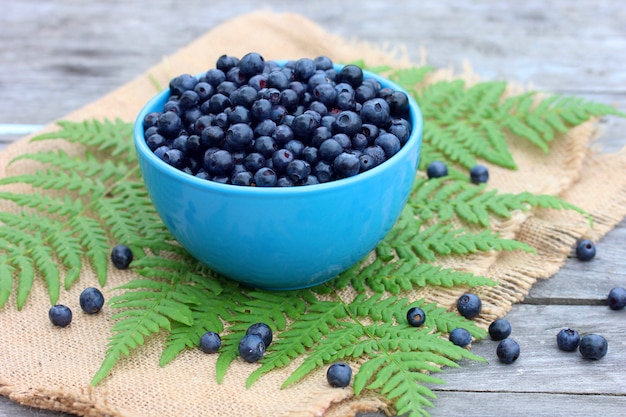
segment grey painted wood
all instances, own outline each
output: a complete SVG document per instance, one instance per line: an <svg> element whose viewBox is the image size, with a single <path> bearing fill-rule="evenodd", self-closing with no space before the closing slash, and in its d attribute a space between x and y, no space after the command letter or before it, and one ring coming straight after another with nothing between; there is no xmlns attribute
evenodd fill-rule
<svg viewBox="0 0 626 417"><path fill-rule="evenodd" d="M445 1L369 0L340 13L334 0L299 2L286 0L172 1L129 2L122 0L3 0L0 16L0 124L47 124L111 91L213 27L237 15L259 8L302 13L335 34L379 44L406 46L409 56L418 63L424 47L428 65L461 69L466 60L483 79L505 79L543 90L613 104L626 113L626 11L620 2L608 0L500 1L449 0ZM490 360L490 364L466 363L461 369L446 369L442 376L448 383L434 387L438 395L432 416L476 415L487 416L566 415L570 416L621 415L626 401L626 384L622 377L626 352L624 312L612 312L602 304L611 286L626 286L626 220L598 243L598 256L586 264L571 258L553 278L536 284L524 302L514 306L508 317L514 328L513 337L522 345L522 357L510 367L495 362L495 342L488 340L473 344L473 351ZM557 350L553 343L557 330L566 326L602 333L609 339L609 354L602 361L591 363ZM606 151L615 152L626 145L626 120L613 117L601 119L601 144ZM22 407L0 396L0 417L64 416L68 415ZM20 136L0 132L0 147Z"/></svg>

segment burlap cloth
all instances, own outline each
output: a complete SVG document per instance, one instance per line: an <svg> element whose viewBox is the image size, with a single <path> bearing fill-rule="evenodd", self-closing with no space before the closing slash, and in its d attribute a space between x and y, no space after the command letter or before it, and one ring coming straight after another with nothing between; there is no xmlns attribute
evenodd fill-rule
<svg viewBox="0 0 626 417"><path fill-rule="evenodd" d="M90 381L103 360L112 323L110 308L95 316L81 315L66 329L53 328L48 321L49 298L44 285L38 281L22 311L17 311L14 295L0 313L0 393L18 402L40 408L60 410L86 416L288 416L326 416L353 415L357 410L392 409L374 393L355 399L351 389L334 389L327 386L323 368L289 389L280 390L280 385L299 363L267 374L246 391L244 381L255 366L235 360L221 385L215 383L215 357L190 348L162 369L158 365L164 342L162 337L154 337L119 363L101 384L91 388ZM505 236L528 243L537 249L537 254L515 252L446 259L446 265L492 277L500 282L499 286L479 289L484 305L481 326L505 314L515 302L522 300L536 279L551 277L563 264L577 239L584 236L597 240L623 219L626 211L626 153L602 155L590 151L590 144L596 137L596 122L591 120L555 140L548 155L524 141L509 141L520 170L514 171L492 167L489 186L504 192L522 192L557 194L587 210L594 217L595 227L590 229L586 219L570 211L539 210L516 214L510 220L494 222L494 226ZM248 51L258 51L268 59L311 57L326 54L339 63L363 58L369 64L410 65L402 49L389 50L334 36L299 15L258 12L237 18L217 27L121 88L64 118L68 120L115 118L132 121L141 107L156 91L149 74L165 86L171 76L181 73L198 73L211 67L219 55L226 53L240 57ZM1 177L33 169L24 163L6 165L15 155L62 145L58 140L31 144L24 138L0 153ZM98 284L91 270L84 270L78 283L68 291L62 291L60 301L79 313L78 296L84 287ZM428 288L408 295L416 299L422 297L450 308L462 289L447 290ZM430 75L426 83L463 75L470 83L478 80L470 73L456 75L443 68ZM129 280L133 274L112 269L105 291ZM1 210L16 209L2 201Z"/></svg>

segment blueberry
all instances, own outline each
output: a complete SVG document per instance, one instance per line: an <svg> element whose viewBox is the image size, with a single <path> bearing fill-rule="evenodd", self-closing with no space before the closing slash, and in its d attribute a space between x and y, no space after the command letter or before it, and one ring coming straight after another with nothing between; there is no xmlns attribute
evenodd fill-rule
<svg viewBox="0 0 626 417"><path fill-rule="evenodd" d="M212 68L207 71L204 75L201 80L208 83L214 87L215 87L219 84L225 80L225 72L217 68Z"/></svg>
<svg viewBox="0 0 626 417"><path fill-rule="evenodd" d="M377 145L372 145L374 146L370 146L366 147L363 151L363 154L372 157L375 161L376 165L378 165L382 163L386 160L386 156L385 152L382 147L381 147Z"/></svg>
<svg viewBox="0 0 626 417"><path fill-rule="evenodd" d="M273 338L273 334L271 328L265 323L259 322L261 323L256 323L249 326L245 334L254 334L260 336L264 343L266 348L269 347L272 342Z"/></svg>
<svg viewBox="0 0 626 417"><path fill-rule="evenodd" d="M259 53L251 52L246 54L240 59L239 66L241 72L248 78L252 76L263 72L265 65L265 60Z"/></svg>
<svg viewBox="0 0 626 417"><path fill-rule="evenodd" d="M463 328L455 328L450 332L449 336L449 340L454 344L461 347L465 347L469 345L472 341L472 337L469 331Z"/></svg>
<svg viewBox="0 0 626 417"><path fill-rule="evenodd" d="M401 148L401 144L399 139L394 135L390 133L384 133L375 138L374 144L381 147L384 151L387 158L389 158L396 154Z"/></svg>
<svg viewBox="0 0 626 417"><path fill-rule="evenodd" d="M225 150L220 149L220 150L213 151L207 150L205 153L203 163L206 170L213 176L218 175L229 175L234 166L234 161L231 153Z"/></svg>
<svg viewBox="0 0 626 417"><path fill-rule="evenodd" d="M230 100L228 96L221 93L216 93L207 101L204 103L208 103L206 109L210 114L217 114L224 111L226 108L231 106Z"/></svg>
<svg viewBox="0 0 626 417"><path fill-rule="evenodd" d="M403 118L393 118L390 125L388 128L388 133L394 134L400 141L401 145L406 144L410 136L411 132L411 127L409 121Z"/></svg>
<svg viewBox="0 0 626 417"><path fill-rule="evenodd" d="M359 158L355 155L347 152L342 152L335 158L333 164L334 170L336 174L339 178L345 178L353 176L359 173L360 167L360 162Z"/></svg>
<svg viewBox="0 0 626 417"><path fill-rule="evenodd" d="M619 310L623 309L626 305L626 290L622 287L616 287L611 289L608 295L607 300L608 305L611 309L615 310Z"/></svg>
<svg viewBox="0 0 626 417"><path fill-rule="evenodd" d="M53 325L60 327L66 327L71 323L72 319L72 311L65 305L58 304L51 307L48 314L49 318Z"/></svg>
<svg viewBox="0 0 626 417"><path fill-rule="evenodd" d="M246 169L247 170L254 173L259 169L265 166L266 162L265 158L261 153L253 152L246 155L243 161L243 164Z"/></svg>
<svg viewBox="0 0 626 417"><path fill-rule="evenodd" d="M244 170L236 173L232 176L231 183L234 185L245 186L249 186L253 184L254 182L254 173L253 175L250 171Z"/></svg>
<svg viewBox="0 0 626 417"><path fill-rule="evenodd" d="M163 146L167 143L167 141L165 137L158 133L155 133L147 137L146 142L147 146L153 151Z"/></svg>
<svg viewBox="0 0 626 417"><path fill-rule="evenodd" d="M480 298L476 295L472 293L466 293L459 297L457 301L457 308L460 314L464 317L470 319L475 317L479 315L481 311L482 304Z"/></svg>
<svg viewBox="0 0 626 417"><path fill-rule="evenodd" d="M579 260L584 261L589 261L595 257L596 253L596 249L595 244L590 240L584 239L577 242L576 249L576 255Z"/></svg>
<svg viewBox="0 0 626 417"><path fill-rule="evenodd" d="M496 349L496 354L501 363L510 364L517 360L520 354L520 347L518 343L512 339L508 338L499 342L499 343Z"/></svg>
<svg viewBox="0 0 626 417"><path fill-rule="evenodd" d="M344 150L342 145L333 138L331 138L322 142L319 148L319 157L323 160L332 163Z"/></svg>
<svg viewBox="0 0 626 417"><path fill-rule="evenodd" d="M198 82L197 78L189 74L182 74L178 76L171 79L169 83L169 88L171 96L178 96L182 94L188 90L192 90Z"/></svg>
<svg viewBox="0 0 626 417"><path fill-rule="evenodd" d="M277 123L271 119L266 119L256 124L254 129L254 133L255 137L262 136L274 136L277 129Z"/></svg>
<svg viewBox="0 0 626 417"><path fill-rule="evenodd" d="M286 169L290 162L292 162L295 158L294 153L287 149L283 148L273 153L272 158L272 163L275 171L279 173L283 173Z"/></svg>
<svg viewBox="0 0 626 417"><path fill-rule="evenodd" d="M199 97L197 93L193 90L188 90L181 95L179 99L179 104L180 108L186 111L191 108L197 106L199 102Z"/></svg>
<svg viewBox="0 0 626 417"><path fill-rule="evenodd" d="M143 124L144 129L148 129L148 128L156 126L157 121L160 114L160 112L155 111L151 112L150 112L144 117Z"/></svg>
<svg viewBox="0 0 626 417"><path fill-rule="evenodd" d="M378 127L386 127L390 121L390 109L388 104L383 98L374 98L363 103L363 105L360 113L363 123L370 123Z"/></svg>
<svg viewBox="0 0 626 417"><path fill-rule="evenodd" d="M316 72L316 64L312 59L308 58L302 58L295 61L294 72L294 76L295 80L300 81L308 81Z"/></svg>
<svg viewBox="0 0 626 417"><path fill-rule="evenodd" d="M273 154L278 148L276 142L272 137L268 136L260 136L255 139L253 147L253 151L260 154L265 158L270 158Z"/></svg>
<svg viewBox="0 0 626 417"><path fill-rule="evenodd" d="M307 139L311 137L316 128L320 126L321 116L319 122L312 112L304 112L304 113L295 117L291 127L296 138Z"/></svg>
<svg viewBox="0 0 626 417"><path fill-rule="evenodd" d="M395 91L385 98L387 102L388 102L392 116L407 116L409 109L409 101L408 96L403 92L399 91Z"/></svg>
<svg viewBox="0 0 626 417"><path fill-rule="evenodd" d="M501 318L502 319L497 319L490 324L488 328L488 332L492 340L497 341L503 340L510 336L512 329L510 324L508 320Z"/></svg>
<svg viewBox="0 0 626 417"><path fill-rule="evenodd" d="M414 327L419 327L425 322L426 316L425 312L421 308L417 307L411 307L407 312L407 320L409 324Z"/></svg>
<svg viewBox="0 0 626 417"><path fill-rule="evenodd" d="M185 155L185 153L180 150L176 149L170 149L164 153L162 158L165 162L174 167L178 169L181 169L188 165L188 160Z"/></svg>
<svg viewBox="0 0 626 417"><path fill-rule="evenodd" d="M336 102L337 96L337 92L333 85L328 83L321 83L316 86L313 90L312 94L315 100L319 101L326 106L332 106Z"/></svg>
<svg viewBox="0 0 626 417"><path fill-rule="evenodd" d="M309 175L299 184L302 185L312 185L319 184L320 182L318 178L314 175Z"/></svg>
<svg viewBox="0 0 626 417"><path fill-rule="evenodd" d="M352 371L350 367L347 363L343 362L336 362L331 365L328 369L326 374L328 383L331 387L338 388L344 388L348 386L350 382L352 375Z"/></svg>
<svg viewBox="0 0 626 417"><path fill-rule="evenodd" d="M475 184L486 183L489 178L489 172L487 168L483 165L478 164L471 168L470 172L470 176L471 182Z"/></svg>
<svg viewBox="0 0 626 417"><path fill-rule="evenodd" d="M283 124L276 126L275 130L273 134L273 138L275 139L277 145L282 147L283 146L295 137L293 129L290 126Z"/></svg>
<svg viewBox="0 0 626 417"><path fill-rule="evenodd" d="M579 346L579 351L584 359L594 360L598 360L604 357L607 353L608 349L608 345L607 341L603 336L596 334L589 334L582 336Z"/></svg>
<svg viewBox="0 0 626 417"><path fill-rule="evenodd" d="M301 183L303 181L310 175L311 171L311 167L309 163L303 160L299 159L295 159L287 165L285 172L288 178L295 184Z"/></svg>
<svg viewBox="0 0 626 417"><path fill-rule="evenodd" d="M331 181L334 179L334 172L333 168L331 164L327 162L322 160L315 165L314 172L318 179L320 183L323 183Z"/></svg>
<svg viewBox="0 0 626 417"><path fill-rule="evenodd" d="M314 166L320 160L319 155L318 148L314 146L307 146L303 149L302 154L302 158L311 165Z"/></svg>
<svg viewBox="0 0 626 417"><path fill-rule="evenodd" d="M427 174L428 178L438 178L443 177L448 175L448 170L447 166L444 162L438 161L433 161L428 165L427 170Z"/></svg>
<svg viewBox="0 0 626 417"><path fill-rule="evenodd" d="M212 331L208 331L202 335L200 339L199 346L202 351L206 353L214 353L218 351L221 345L221 337L216 333Z"/></svg>
<svg viewBox="0 0 626 417"><path fill-rule="evenodd" d="M354 98L357 102L362 103L366 101L371 99L376 98L376 92L373 87L373 86L368 83L363 83L355 89Z"/></svg>
<svg viewBox="0 0 626 417"><path fill-rule="evenodd" d="M276 185L277 180L277 176L275 171L271 168L267 167L263 167L256 172L253 179L256 186L263 187L270 187Z"/></svg>
<svg viewBox="0 0 626 417"><path fill-rule="evenodd" d="M251 127L246 123L236 123L229 127L225 134L225 145L226 149L233 151L244 150L250 147L253 143L254 137L254 133Z"/></svg>
<svg viewBox="0 0 626 417"><path fill-rule="evenodd" d="M112 262L114 266L118 269L127 269L132 261L133 259L133 254L131 250L128 246L120 244L115 246L112 250L110 256Z"/></svg>
<svg viewBox="0 0 626 417"><path fill-rule="evenodd" d="M567 329L562 329L558 332L556 337L557 345L560 350L571 352L576 350L578 348L580 341L580 337L579 333L575 330L570 328L565 328Z"/></svg>
<svg viewBox="0 0 626 417"><path fill-rule="evenodd" d="M216 68L221 71L225 73L229 71L232 68L238 65L239 64L239 60L238 58L233 56L229 56L224 54L225 55L220 56L216 62Z"/></svg>
<svg viewBox="0 0 626 417"><path fill-rule="evenodd" d="M241 357L247 362L251 363L256 362L264 356L266 347L260 335L254 334L246 334L240 341L238 345L238 351Z"/></svg>
<svg viewBox="0 0 626 417"><path fill-rule="evenodd" d="M279 71L274 71L270 72L267 76L267 83L268 87L272 88L276 88L278 90L282 91L288 89L290 81L289 77L285 71L277 70Z"/></svg>
<svg viewBox="0 0 626 417"><path fill-rule="evenodd" d="M305 147L305 146L301 141L294 139L293 139L289 141L284 145L284 148L292 152L294 156L294 158L299 159L297 158L302 158L303 151Z"/></svg>
<svg viewBox="0 0 626 417"><path fill-rule="evenodd" d="M177 136L180 132L183 126L180 118L178 114L172 111L166 111L160 115L158 119L157 124L158 133L167 138L173 138Z"/></svg>
<svg viewBox="0 0 626 417"><path fill-rule="evenodd" d="M317 71L318 70L327 70L333 68L333 63L331 59L329 57L325 56L319 56L313 59L313 60L316 66Z"/></svg>
<svg viewBox="0 0 626 417"><path fill-rule="evenodd" d="M363 72L361 68L356 65L349 64L340 69L338 76L338 81L347 83L355 88L362 84L363 80Z"/></svg>
<svg viewBox="0 0 626 417"><path fill-rule="evenodd" d="M280 104L288 111L294 111L297 107L299 103L299 97L297 92L291 88L287 88L280 92Z"/></svg>
<svg viewBox="0 0 626 417"><path fill-rule="evenodd" d="M359 156L360 168L360 172L364 172L375 167L377 164L375 159L371 156L363 154L363 155Z"/></svg>
<svg viewBox="0 0 626 417"><path fill-rule="evenodd" d="M215 90L214 86L208 82L203 81L198 83L194 86L194 90L196 93L200 102L203 102L207 100L214 94Z"/></svg>
<svg viewBox="0 0 626 417"><path fill-rule="evenodd" d="M81 308L85 313L90 314L94 314L99 312L102 308L104 304L104 297L101 291L94 287L88 287L82 291L79 297L79 303Z"/></svg>
<svg viewBox="0 0 626 417"><path fill-rule="evenodd" d="M345 134L351 136L355 134L360 132L362 128L362 122L360 117L357 113L352 111L344 110L337 114L334 126L336 132Z"/></svg>
<svg viewBox="0 0 626 417"><path fill-rule="evenodd" d="M225 134L223 130L217 126L206 126L202 131L200 135L200 142L202 146L206 148L217 147L221 145L225 137Z"/></svg>

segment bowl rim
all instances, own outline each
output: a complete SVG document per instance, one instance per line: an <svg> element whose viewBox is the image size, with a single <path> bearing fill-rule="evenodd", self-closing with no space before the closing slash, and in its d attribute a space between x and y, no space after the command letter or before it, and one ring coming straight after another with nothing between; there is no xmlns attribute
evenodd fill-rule
<svg viewBox="0 0 626 417"><path fill-rule="evenodd" d="M413 96L407 91L396 83L384 77L370 71L363 69L364 78L374 78L382 85L407 94L409 101L409 119L412 129L407 141L396 154L379 165L369 170L350 177L335 180L324 183L290 187L263 187L241 186L230 184L225 184L196 177L174 167L159 158L147 145L144 135L143 121L146 115L154 110L155 106L169 97L169 87L162 90L145 103L136 117L133 127L133 138L137 154L153 167L165 174L196 188L208 189L220 193L261 197L286 196L301 196L350 187L355 183L364 182L382 172L393 168L394 164L389 162L397 161L405 158L417 141L418 156L423 134L423 116L420 108ZM340 64L334 63L334 69L339 70L348 64ZM288 61L285 60L271 60L282 66Z"/></svg>

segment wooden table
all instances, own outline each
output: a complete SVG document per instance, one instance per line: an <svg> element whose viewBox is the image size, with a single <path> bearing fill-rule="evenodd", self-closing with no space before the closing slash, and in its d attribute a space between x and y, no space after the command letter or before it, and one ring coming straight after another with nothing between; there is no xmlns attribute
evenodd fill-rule
<svg viewBox="0 0 626 417"><path fill-rule="evenodd" d="M336 34L380 44L405 44L412 59L418 62L425 47L427 63L436 67L451 66L459 70L467 60L484 79L504 79L546 90L616 105L622 111L626 111L626 8L618 1L589 0L517 1L380 1L346 2L351 8L337 11L338 2L329 0L303 1L255 1L256 7L301 13ZM495 341L475 342L473 350L493 363L470 363L444 372L445 385L436 387L438 397L432 416L524 416L535 415L566 416L623 416L626 405L626 382L623 376L626 369L626 312L613 312L604 305L609 288L626 285L626 220L597 244L598 254L592 262L583 263L571 258L554 278L537 284L523 303L514 306L508 316L523 354L513 366L499 365L495 359ZM4 0L0 20L0 141L3 145L94 100L131 79L219 23L237 15L254 10L251 2L239 0L219 1L198 0L179 2L164 0L129 2L122 0ZM556 350L554 337L559 329L568 326L605 335L610 342L609 353L602 361L592 363ZM601 121L603 133L600 143L606 151L614 152L626 145L626 120L613 117ZM0 416L60 416L64 414L25 408L0 396Z"/></svg>

